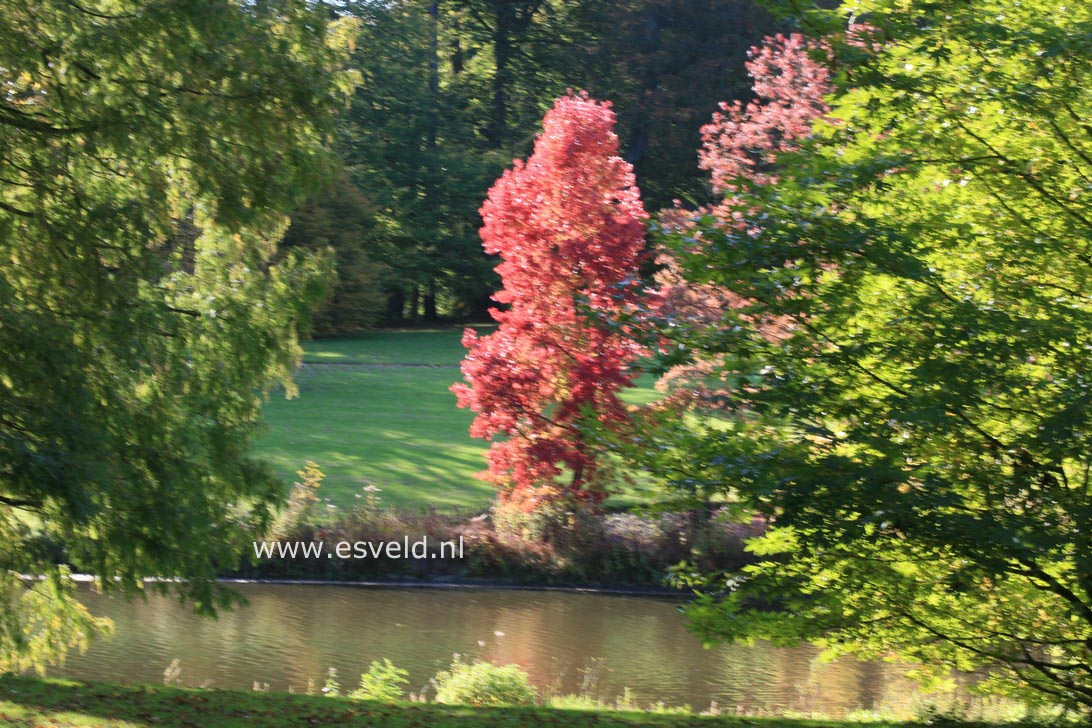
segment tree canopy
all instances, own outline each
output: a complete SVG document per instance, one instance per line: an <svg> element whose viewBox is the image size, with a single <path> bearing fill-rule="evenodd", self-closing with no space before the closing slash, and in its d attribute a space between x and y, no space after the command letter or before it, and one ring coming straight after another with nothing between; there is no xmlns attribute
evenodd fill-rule
<svg viewBox="0 0 1092 728"><path fill-rule="evenodd" d="M500 327L481 339L469 328L463 340L469 350L462 367L467 382L452 387L462 405L477 413L470 434L492 441L485 478L500 487L503 498L529 510L560 499L598 503L606 495L601 456L592 438L581 432L581 421L587 417L615 430L630 419L617 393L633 383L629 366L642 351L633 340L607 325L588 320L588 311L610 316L624 311L636 302L638 266L643 253L645 213L630 165L619 157L614 115L607 105L592 100L584 93L562 96L546 116L532 156L524 163L519 161L495 183L482 209L484 247L503 259L497 269L505 286L494 298L509 308L492 312Z"/></svg>
<svg viewBox="0 0 1092 728"><path fill-rule="evenodd" d="M669 206L675 197L708 203L710 190L696 153L701 127L722 99L745 98L749 92L743 71L746 48L775 27L774 19L750 0L630 0L610 3L599 0L397 0L393 2L349 2L338 4L337 12L360 20L351 64L363 79L339 125L336 148L348 175L373 206L375 227L355 245L386 267L381 286L387 305L386 322L487 319L491 293L498 287L493 262L478 243L479 207L491 184L511 160L529 155L542 116L556 97L575 87L614 103L623 158L632 164L650 207ZM339 314L325 317L337 329Z"/></svg>
<svg viewBox="0 0 1092 728"><path fill-rule="evenodd" d="M763 515L771 530L751 547L768 559L728 579L712 578L690 616L707 638L815 640L835 651L876 657L895 653L933 669L989 667L991 683L1068 706L1092 705L1092 419L1089 383L1092 283L1092 131L1089 127L1092 8L1047 0L972 3L872 0L804 15L802 26L831 44L811 57L831 67L830 113L789 145L774 145L756 159L753 129L725 124L707 136L706 154L728 194L724 204L664 233L689 281L726 292L744 304L727 308L714 326L676 319L663 331L684 349L715 358L736 409L732 417L702 431L679 422L662 443L679 449L652 459L686 471L674 481L685 489L728 494L739 513ZM798 93L760 102L804 109L807 98ZM787 323L783 335L771 338L765 328L772 319ZM795 71L783 63L779 78L789 79Z"/></svg>
<svg viewBox="0 0 1092 728"><path fill-rule="evenodd" d="M377 229L380 224L375 204L342 173L327 187L292 213L292 221L280 243L282 254L309 250L319 255L332 250L337 279L312 316L311 333L315 336L325 336L354 334L373 327L386 313L384 287L390 277L390 266L383 261L392 258L388 241Z"/></svg>
<svg viewBox="0 0 1092 728"><path fill-rule="evenodd" d="M75 563L95 574L102 589L135 592L144 577L186 577L176 588L207 611L228 598L211 580L217 568L235 558L247 527L263 525L282 488L268 467L248 453L258 426L262 393L287 379L298 358L297 332L306 325L307 304L321 293L330 263L322 256L291 255L273 262L285 215L329 176L333 159L322 149L347 79L338 69L340 40L316 6L302 0L243 2L4 0L0 16L0 518L0 670L40 666L100 627L74 600L61 563ZM38 581L21 581L19 574L41 574Z"/></svg>

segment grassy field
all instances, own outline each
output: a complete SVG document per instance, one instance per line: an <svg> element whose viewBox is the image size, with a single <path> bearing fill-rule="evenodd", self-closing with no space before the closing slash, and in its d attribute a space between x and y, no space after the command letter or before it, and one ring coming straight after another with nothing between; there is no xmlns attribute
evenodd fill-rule
<svg viewBox="0 0 1092 728"><path fill-rule="evenodd" d="M389 728L477 728L537 726L620 728L657 725L666 728L712 728L720 726L738 728L832 728L850 725L845 723L772 718L721 718L606 711L577 711L542 708L479 708L430 704L385 704L324 697L270 693L91 684L10 676L0 678L0 725L29 728L48 725L57 728L131 728L161 726L176 728L297 728L301 726L351 726ZM899 724L868 723L875 728Z"/></svg>
<svg viewBox="0 0 1092 728"><path fill-rule="evenodd" d="M350 338L320 340L306 343L303 368L297 374L300 396L290 401L276 394L264 409L269 429L257 449L289 482L308 459L318 463L327 476L320 495L341 507L353 504L364 486L379 486L381 503L406 508L434 507L445 510L486 508L495 491L472 475L484 468L486 444L467 435L473 414L455 407L455 397L447 388L462 377L457 367L465 351L460 343L462 328L445 329L374 332ZM632 404L646 403L657 396L649 377L624 396Z"/></svg>
<svg viewBox="0 0 1092 728"><path fill-rule="evenodd" d="M426 365L458 367L466 351L460 343L464 327L448 327L438 329L382 330L351 337L318 340L305 343L304 361L313 363ZM486 333L495 327L489 326L475 326L479 331Z"/></svg>

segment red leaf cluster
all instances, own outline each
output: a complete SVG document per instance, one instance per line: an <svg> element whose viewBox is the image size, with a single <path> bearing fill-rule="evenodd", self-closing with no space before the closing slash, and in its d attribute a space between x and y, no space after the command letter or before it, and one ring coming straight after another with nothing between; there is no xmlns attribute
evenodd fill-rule
<svg viewBox="0 0 1092 728"><path fill-rule="evenodd" d="M746 104L722 102L711 123L702 128L703 148L699 156L702 168L711 172L713 185L718 192L735 192L743 179L752 184L768 184L776 181L776 175L764 168L773 162L777 153L795 150L795 140L810 136L815 120L828 114L829 108L823 98L833 90L829 65L816 60L816 56L830 56L829 46L795 33L788 36L779 34L767 39L761 46L751 49L746 67L754 80L753 89L757 99Z"/></svg>
<svg viewBox="0 0 1092 728"><path fill-rule="evenodd" d="M465 382L452 386L460 405L477 413L470 434L492 442L484 478L501 488L503 498L526 510L565 498L596 503L605 497L601 456L582 427L591 416L608 429L624 428L630 417L617 393L633 383L628 367L642 351L627 333L601 321L632 308L637 302L638 266L642 259L646 216L630 165L619 157L614 112L582 93L562 96L545 116L532 156L525 163L518 160L493 186L481 210L484 223L481 233L484 249L503 258L497 269L504 286L493 298L509 308L491 312L500 325L494 333L480 338L469 328L462 339L469 351L462 365Z"/></svg>

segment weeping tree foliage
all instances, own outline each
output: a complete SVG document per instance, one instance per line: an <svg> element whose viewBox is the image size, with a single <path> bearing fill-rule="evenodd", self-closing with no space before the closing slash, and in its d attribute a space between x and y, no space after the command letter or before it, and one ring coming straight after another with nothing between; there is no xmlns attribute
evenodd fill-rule
<svg viewBox="0 0 1092 728"><path fill-rule="evenodd" d="M63 562L96 574L103 589L133 593L147 576L187 578L174 588L206 612L231 600L211 582L216 567L232 560L249 529L263 526L282 490L269 468L249 455L263 392L287 379L299 355L296 341L309 301L321 295L330 265L322 256L289 255L272 263L284 215L325 180L331 165L321 146L346 79L339 70L338 38L314 7L302 0L237 1L4 0L0 6L0 456L0 670L42 667L105 626L76 604Z"/></svg>
<svg viewBox="0 0 1092 728"><path fill-rule="evenodd" d="M730 493L744 512L765 516L772 529L751 547L768 559L729 579L710 577L690 613L699 632L710 639L814 640L835 651L873 657L896 654L931 669L990 667L992 686L1072 707L1092 707L1092 205L1092 102L1087 82L1092 66L1092 7L1050 0L964 2L871 0L805 16L803 27L829 38L832 48L811 55L833 67L829 120L815 122L811 136L720 170L730 198L695 224L667 235L689 280L728 292L746 304L728 308L714 328L678 320L665 333L692 350L717 357L736 406L735 416L704 433L680 423L665 433L653 461L685 472L674 481L687 492ZM707 134L710 144L740 155L752 153L722 118L724 134ZM785 324L782 337L765 336L762 327L772 319ZM867 25L844 34L850 12Z"/></svg>

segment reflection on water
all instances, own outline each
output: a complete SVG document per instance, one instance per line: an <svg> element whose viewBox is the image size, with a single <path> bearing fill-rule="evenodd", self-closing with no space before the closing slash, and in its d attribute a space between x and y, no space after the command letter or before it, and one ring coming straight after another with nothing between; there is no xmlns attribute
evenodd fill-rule
<svg viewBox="0 0 1092 728"><path fill-rule="evenodd" d="M337 667L343 688L351 689L372 660L387 658L410 672L412 690L417 691L457 653L501 664L516 663L529 673L537 687L556 686L566 693L578 693L583 676L591 669L592 697L614 699L627 687L640 703L687 704L700 711L715 701L721 709L755 712L805 711L838 715L851 709L906 705L913 698L913 688L893 665L848 661L819 663L812 648L722 646L707 650L687 631L676 601L657 598L552 592L244 584L236 588L250 600L250 606L223 614L216 620L200 618L171 598L154 597L133 603L83 590L82 598L94 614L110 616L118 628L112 640L97 642L86 655L72 656L60 675L91 680L158 682L173 658L180 659L182 684L249 689L256 680L275 690L305 690L309 679L321 685L327 667Z"/></svg>

